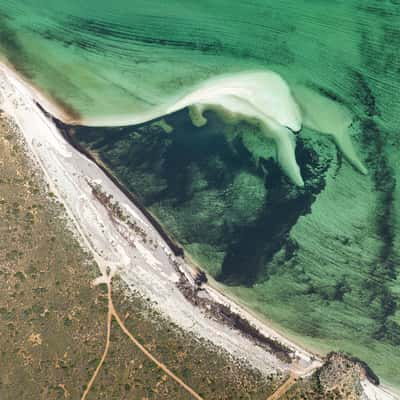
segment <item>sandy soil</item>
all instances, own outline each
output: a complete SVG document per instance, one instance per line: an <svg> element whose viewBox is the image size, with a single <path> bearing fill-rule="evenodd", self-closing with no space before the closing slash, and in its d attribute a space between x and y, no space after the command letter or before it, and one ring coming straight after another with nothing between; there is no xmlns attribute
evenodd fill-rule
<svg viewBox="0 0 400 400"><path fill-rule="evenodd" d="M72 223L71 227L76 233L82 244L92 252L99 266L101 275L97 282L109 282L110 276L118 273L128 286L151 299L159 310L179 326L222 347L235 356L246 360L265 374L287 371L302 376L308 375L322 363L318 358L285 338L219 292L206 284L204 295L228 305L258 328L262 334L277 340L292 350L296 355L298 363L287 365L274 355L264 350L238 332L207 317L197 308L186 300L176 285L180 277L174 264L178 264L182 270L190 277L191 269L183 260L175 257L155 229L147 222L146 218L94 163L88 160L64 140L52 122L47 119L37 106L34 100L41 96L32 96L34 89L21 80L16 74L5 66L0 65L0 105L3 110L13 117L21 129L34 159L43 170L51 189L65 206ZM96 182L122 206L145 234L145 239L140 235L133 235L124 224L116 224L106 208L93 196L91 182ZM394 399L387 391L366 384L366 398L377 399Z"/></svg>

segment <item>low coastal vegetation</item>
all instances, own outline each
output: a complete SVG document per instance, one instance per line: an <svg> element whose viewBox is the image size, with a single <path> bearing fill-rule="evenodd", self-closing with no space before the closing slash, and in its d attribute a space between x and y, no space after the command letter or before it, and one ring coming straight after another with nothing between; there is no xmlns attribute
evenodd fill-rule
<svg viewBox="0 0 400 400"><path fill-rule="evenodd" d="M194 284L190 281L187 276L182 270L179 262L174 258L173 263L180 278L177 285L181 292L188 301L199 308L211 318L218 320L222 324L227 325L233 329L240 331L241 334L249 338L288 364L292 363L295 357L294 352L278 341L264 335L255 327L242 316L232 311L229 306L220 303L206 296L202 296L202 285L207 282L207 274L198 268L193 280ZM105 192L100 184L88 180L88 184L91 186L93 195L108 211L110 217L116 224L125 223L131 233L136 237L140 237L143 242L149 241L155 251L158 244L149 239L146 233L123 209L118 202L114 201L113 196ZM135 246L135 242L130 239L131 235L127 234L123 237L129 242L131 246Z"/></svg>
<svg viewBox="0 0 400 400"><path fill-rule="evenodd" d="M292 385L280 398L280 400L306 400L310 399L317 400L339 400L343 399L350 400L357 400L361 398L363 391L360 378L364 378L366 374L365 364L353 359L346 354L332 352L327 355L324 366L319 369L310 377L304 380L299 380Z"/></svg>

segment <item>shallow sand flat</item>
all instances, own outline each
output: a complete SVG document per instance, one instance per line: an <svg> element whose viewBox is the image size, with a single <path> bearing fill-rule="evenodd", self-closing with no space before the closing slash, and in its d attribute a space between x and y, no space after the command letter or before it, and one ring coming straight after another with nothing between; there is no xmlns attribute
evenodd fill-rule
<svg viewBox="0 0 400 400"><path fill-rule="evenodd" d="M102 0L56 2L48 0L39 3L35 0L2 2L0 8L1 32L8 41L0 44L1 50L18 67L49 95L62 94L62 99L86 118L121 114L129 116L164 102L165 98L215 75L262 68L272 69L285 77L290 83L301 82L328 89L355 103L358 76L365 77L377 96L383 119L393 127L399 122L399 106L392 103L392 95L399 86L397 71L399 59L397 53L399 7L394 1L378 2L351 0L337 4L319 0L307 4L294 0L240 2L233 7L229 1L195 3L182 7L181 1L172 0L167 3L139 0L118 0L112 3Z"/></svg>
<svg viewBox="0 0 400 400"><path fill-rule="evenodd" d="M163 104L152 108L145 113L137 112L128 115L77 119L65 109L49 99L29 82L25 81L27 88L34 99L41 104L54 116L66 123L97 127L102 126L116 127L126 125L136 125L159 119L182 109L189 107L191 117L194 125L204 125L207 121L203 115L206 110L213 110L220 113L227 122L248 121L252 124L258 126L263 135L274 140L279 164L293 183L302 187L304 183L295 156L295 139L292 132L301 130L302 120L300 110L285 81L277 74L271 71L254 71L221 76L207 80L201 84L188 90L179 97L172 97ZM12 72L12 68L7 62L8 67ZM15 70L13 76L17 76Z"/></svg>
<svg viewBox="0 0 400 400"><path fill-rule="evenodd" d="M281 76L271 71L252 71L220 76L209 79L194 87L186 90L186 94L168 99L162 105L153 107L145 113L135 112L128 116L114 116L75 120L67 111L50 100L30 83L26 82L32 97L41 104L54 116L66 123L83 125L93 127L117 127L127 125L138 125L165 117L188 107L193 124L199 127L207 123L204 112L210 110L216 112L228 124L235 124L245 121L254 126L266 137L273 140L276 150L276 158L282 169L294 184L301 187L304 183L295 155L296 147L296 139L293 133L301 130L304 118L305 125L320 133L330 135L348 160L361 173L366 174L367 170L357 155L348 132L348 128L352 122L353 116L345 107L305 87L297 86L294 98L291 89Z"/></svg>

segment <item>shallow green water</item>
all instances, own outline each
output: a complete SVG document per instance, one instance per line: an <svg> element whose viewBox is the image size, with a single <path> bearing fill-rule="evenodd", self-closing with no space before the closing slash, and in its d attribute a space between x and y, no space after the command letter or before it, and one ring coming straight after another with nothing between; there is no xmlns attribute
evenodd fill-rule
<svg viewBox="0 0 400 400"><path fill-rule="evenodd" d="M243 1L233 5L231 1L103 1L8 1L0 6L0 47L9 60L43 89L75 109L85 118L108 115L135 113L161 103L168 97L217 72L228 72L265 67L283 74L293 89L299 82L346 106L355 116L350 130L357 150L369 171L367 176L360 175L342 158L330 138L305 129L299 135L297 155L306 183L305 190L294 188L282 174L274 161L274 147L246 125L228 129L216 116L210 114L210 124L200 129L192 127L185 110L166 119L175 129L170 134L150 125L120 129L80 129L76 134L80 141L100 154L103 160L158 218L196 260L244 302L281 326L290 334L325 351L333 348L346 350L365 360L387 381L400 386L400 358L399 197L400 63L400 4L395 1ZM316 102L315 113L324 112Z"/></svg>
<svg viewBox="0 0 400 400"><path fill-rule="evenodd" d="M397 46L399 39L399 6L396 1L290 1L270 2L249 1L232 3L227 1L207 1L193 2L172 0L167 2L139 0L96 1L12 0L0 4L1 21L0 28L2 51L42 87L77 109L85 116L131 112L161 101L172 92L219 72L235 71L251 68L269 67L278 71L291 81L305 81L335 91L350 102L359 103L356 92L363 78L374 89L378 105L384 121L394 128L398 123L399 105L393 102L392 93L399 90L399 57Z"/></svg>

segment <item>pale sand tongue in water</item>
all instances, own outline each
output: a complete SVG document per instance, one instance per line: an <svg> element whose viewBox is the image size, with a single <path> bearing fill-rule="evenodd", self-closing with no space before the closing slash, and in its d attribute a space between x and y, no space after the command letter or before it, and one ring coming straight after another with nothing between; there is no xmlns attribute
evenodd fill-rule
<svg viewBox="0 0 400 400"><path fill-rule="evenodd" d="M357 155L354 148L349 135L349 127L353 121L353 117L348 109L344 106L308 88L299 85L292 88L296 100L300 106L304 126L308 127L320 133L331 135L335 141L339 149L351 164L361 173L366 174L367 170Z"/></svg>
<svg viewBox="0 0 400 400"><path fill-rule="evenodd" d="M295 156L295 139L292 131L300 131L302 122L300 111L298 106L291 95L288 85L278 74L270 71L259 71L225 75L210 79L190 90L188 94L183 95L176 101L172 101L163 106L155 108L152 112L133 116L131 123L143 123L176 112L189 106L191 120L195 126L202 126L208 122L202 113L206 110L213 110L217 112L229 123L234 123L240 120L245 120L255 125L269 138L273 139L276 145L278 162L287 176L298 186L303 186L304 184Z"/></svg>
<svg viewBox="0 0 400 400"><path fill-rule="evenodd" d="M276 148L277 160L283 171L295 185L302 187L304 183L295 156L295 137L293 133L301 130L302 124L319 132L332 135L345 157L364 175L367 171L357 156L348 134L348 127L352 120L351 115L346 108L307 88L299 86L295 87L296 101L287 83L277 74L271 71L257 71L224 75L210 79L191 89L188 93L175 98L161 106L157 106L147 112L132 115L123 119L108 120L106 125L111 126L140 124L163 117L185 108L189 107L190 116L194 126L202 126L208 122L202 113L207 110L212 110L216 112L228 123L234 123L244 120L258 127L263 134L274 141ZM90 126L99 126L99 119L95 121L83 120L84 124Z"/></svg>
<svg viewBox="0 0 400 400"><path fill-rule="evenodd" d="M360 172L366 174L366 170L356 154L348 133L348 128L352 121L351 113L343 106L309 89L302 87L297 87L296 96L301 105L301 111L286 82L276 73L267 71L242 73L214 78L205 82L185 96L166 110L166 115L189 106L192 121L197 127L208 123L202 112L210 109L217 112L229 123L234 123L240 120L245 120L259 127L262 133L274 140L277 150L277 159L282 169L295 185L305 186L295 156L295 138L292 131L300 131L303 120L305 125L321 133L332 135L338 146L345 156Z"/></svg>

